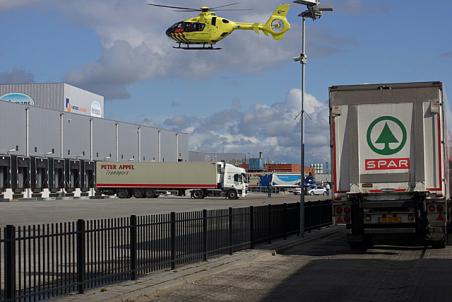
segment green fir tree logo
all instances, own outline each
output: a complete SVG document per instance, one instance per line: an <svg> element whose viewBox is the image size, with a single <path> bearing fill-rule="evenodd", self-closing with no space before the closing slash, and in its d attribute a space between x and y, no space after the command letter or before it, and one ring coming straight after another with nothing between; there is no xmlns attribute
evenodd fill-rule
<svg viewBox="0 0 452 302"><path fill-rule="evenodd" d="M383 150L386 152L390 152L392 150L391 149L389 144L393 143L397 143L399 142L390 129L387 122L386 122L384 127L381 133L375 143L378 144L384 144L384 146L385 146Z"/></svg>
<svg viewBox="0 0 452 302"><path fill-rule="evenodd" d="M402 150L406 143L407 137L407 132L405 127L402 122L398 119L392 116L383 116L373 121L370 125L367 132L367 141L369 146L372 150L378 154L383 155L391 155L397 153ZM372 135L374 131L375 126L381 122L385 122L384 126L376 141L374 143L372 140ZM389 124L395 125L394 124L400 128L402 135L401 142L397 139L388 123L389 122L393 122ZM383 148L380 146L383 145Z"/></svg>

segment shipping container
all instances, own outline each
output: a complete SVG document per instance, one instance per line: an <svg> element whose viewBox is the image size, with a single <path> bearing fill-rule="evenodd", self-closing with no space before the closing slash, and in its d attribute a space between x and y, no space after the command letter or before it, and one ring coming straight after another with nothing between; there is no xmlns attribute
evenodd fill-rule
<svg viewBox="0 0 452 302"><path fill-rule="evenodd" d="M263 171L265 163L263 158L249 158L248 161L249 167L249 171Z"/></svg>

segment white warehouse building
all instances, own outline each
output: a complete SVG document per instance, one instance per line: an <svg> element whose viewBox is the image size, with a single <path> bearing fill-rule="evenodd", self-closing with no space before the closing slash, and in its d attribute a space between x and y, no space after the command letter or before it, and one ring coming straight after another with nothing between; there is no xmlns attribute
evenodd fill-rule
<svg viewBox="0 0 452 302"><path fill-rule="evenodd" d="M154 161L167 162L188 161L188 138L187 134L130 123L104 119L104 97L64 83L49 84L24 84L0 85L0 154L11 154L27 156L40 156L94 160L123 161Z"/></svg>
<svg viewBox="0 0 452 302"><path fill-rule="evenodd" d="M27 105L34 106L46 109L51 109L63 112L75 113L85 115L102 118L104 117L104 97L68 84L62 83L45 83L43 84L35 83L29 84L12 84L0 85L0 100Z"/></svg>

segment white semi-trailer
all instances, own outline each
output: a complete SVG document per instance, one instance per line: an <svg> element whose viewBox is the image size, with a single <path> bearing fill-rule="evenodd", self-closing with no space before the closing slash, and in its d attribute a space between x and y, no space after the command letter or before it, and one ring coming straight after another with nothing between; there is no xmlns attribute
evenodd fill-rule
<svg viewBox="0 0 452 302"><path fill-rule="evenodd" d="M332 159L332 176L334 184L334 216L337 224L346 224L348 231L348 240L352 248L361 248L372 242L372 237L381 234L419 234L435 247L445 247L447 236L449 192L449 178L447 148L447 132L444 108L445 100L442 83L438 82L423 83L389 84L336 86L330 87L330 116Z"/></svg>
<svg viewBox="0 0 452 302"><path fill-rule="evenodd" d="M246 196L248 188L246 173L245 169L229 164L222 162L214 163L192 162L164 163L156 163L152 162L142 163L97 162L96 171L96 188L97 192L107 195L112 195L116 194L119 198L129 198L133 196L137 198L157 198L161 193L169 191L176 192L179 196L183 196L188 192L192 198L199 199L209 196L224 196L230 199L235 199Z"/></svg>

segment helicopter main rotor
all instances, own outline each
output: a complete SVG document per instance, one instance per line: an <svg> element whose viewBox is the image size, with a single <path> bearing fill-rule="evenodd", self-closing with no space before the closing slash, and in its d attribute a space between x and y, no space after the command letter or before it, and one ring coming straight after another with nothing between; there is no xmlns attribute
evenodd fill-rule
<svg viewBox="0 0 452 302"><path fill-rule="evenodd" d="M225 8L228 7L233 6L239 4L238 2L233 2L235 3L231 3L219 6L209 8L209 7L205 6L198 8L185 7L175 6L166 5L153 3L149 3L147 4L153 6L157 7L173 9L178 12L199 12L220 11L250 11L253 9L243 9Z"/></svg>

